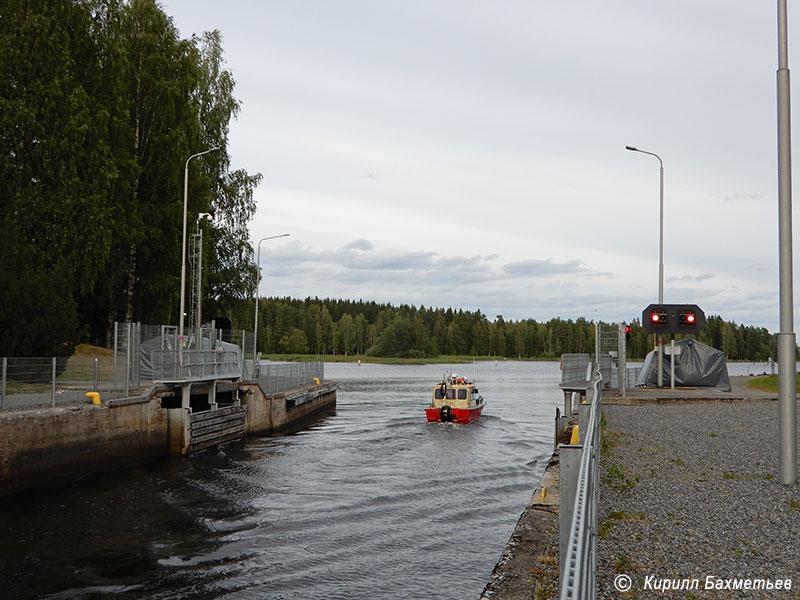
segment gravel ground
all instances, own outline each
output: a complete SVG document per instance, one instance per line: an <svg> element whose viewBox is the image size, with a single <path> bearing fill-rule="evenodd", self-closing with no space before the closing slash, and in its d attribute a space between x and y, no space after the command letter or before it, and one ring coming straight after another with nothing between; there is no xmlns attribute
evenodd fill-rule
<svg viewBox="0 0 800 600"><path fill-rule="evenodd" d="M785 486L779 482L777 404L774 400L726 402L681 402L672 404L604 405L603 450L601 454L601 496L598 514L600 525L597 573L597 598L793 598L800 598L800 485ZM791 590L704 589L710 576L714 585L747 585L749 580L791 581ZM697 589L670 590L654 589L663 580L686 586L697 585ZM625 583L623 575L630 577L632 589L624 594L615 589L614 582Z"/></svg>
<svg viewBox="0 0 800 600"><path fill-rule="evenodd" d="M35 410L49 408L54 405L59 407L83 405L92 403L86 398L85 393L92 390L90 385L81 390L57 389L54 404L51 392L32 394L11 394L6 396L2 404L2 412L7 412L27 410ZM98 391L102 401L114 398L120 398L126 395L121 392L102 390ZM136 395L134 390L132 395Z"/></svg>

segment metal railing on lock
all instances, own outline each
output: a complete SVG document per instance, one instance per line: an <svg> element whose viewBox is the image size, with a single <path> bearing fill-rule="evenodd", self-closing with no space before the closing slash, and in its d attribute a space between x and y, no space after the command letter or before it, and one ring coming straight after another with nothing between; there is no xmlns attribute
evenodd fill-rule
<svg viewBox="0 0 800 600"><path fill-rule="evenodd" d="M278 393L313 384L315 380L321 383L324 379L324 362L310 362L308 363L264 363L259 366L259 373L256 379L264 392L268 394Z"/></svg>
<svg viewBox="0 0 800 600"><path fill-rule="evenodd" d="M580 464L577 475L571 521L566 542L565 553L561 560L561 600L593 600L596 596L597 532L597 516L599 497L599 481L598 477L602 386L602 378L599 373L593 385L593 395L585 431L583 437ZM562 478L562 485L566 483Z"/></svg>
<svg viewBox="0 0 800 600"><path fill-rule="evenodd" d="M237 378L241 376L240 356L238 352L222 350L153 350L153 359L154 381L184 381Z"/></svg>

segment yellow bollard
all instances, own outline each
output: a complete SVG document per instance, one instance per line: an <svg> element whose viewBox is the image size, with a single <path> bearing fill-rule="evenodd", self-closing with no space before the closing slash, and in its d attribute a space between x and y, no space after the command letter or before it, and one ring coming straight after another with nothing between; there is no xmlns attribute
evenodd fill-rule
<svg viewBox="0 0 800 600"><path fill-rule="evenodd" d="M85 397L90 399L92 400L92 404L99 405L101 404L99 392L86 392Z"/></svg>
<svg viewBox="0 0 800 600"><path fill-rule="evenodd" d="M314 381L316 385L319 385L320 381L319 378L315 378L317 377L313 378L313 382Z"/></svg>
<svg viewBox="0 0 800 600"><path fill-rule="evenodd" d="M575 425L572 430L571 436L570 445L577 445L579 442L579 426Z"/></svg>
<svg viewBox="0 0 800 600"><path fill-rule="evenodd" d="M546 498L547 494L547 488L543 486L541 489L541 499L543 502Z"/></svg>

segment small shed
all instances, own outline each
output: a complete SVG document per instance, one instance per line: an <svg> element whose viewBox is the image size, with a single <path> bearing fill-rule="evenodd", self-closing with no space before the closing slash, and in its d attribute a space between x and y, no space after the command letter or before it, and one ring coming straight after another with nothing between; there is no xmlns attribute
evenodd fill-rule
<svg viewBox="0 0 800 600"><path fill-rule="evenodd" d="M675 342L675 385L685 387L704 387L713 388L723 391L731 391L725 356L723 352L696 340L690 338ZM642 369L636 382L636 387L647 386L657 386L658 353L654 349L645 358ZM664 344L663 381L666 386L671 380L672 358L669 354L669 346Z"/></svg>

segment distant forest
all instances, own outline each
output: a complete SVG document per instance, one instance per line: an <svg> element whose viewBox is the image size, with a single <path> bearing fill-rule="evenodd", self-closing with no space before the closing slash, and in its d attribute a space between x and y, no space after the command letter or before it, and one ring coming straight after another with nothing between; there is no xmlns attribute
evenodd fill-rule
<svg viewBox="0 0 800 600"><path fill-rule="evenodd" d="M470 355L527 359L536 358L557 359L563 353L594 353L594 322L581 318L575 320L555 318L540 323L532 319L514 321L498 316L491 322L482 312L385 304L375 302L310 298L304 300L285 298L261 298L259 306L259 349L262 353L371 355L375 356L417 358L445 355ZM773 350L774 337L768 330L724 321L720 316L709 316L705 327L696 338L702 342L722 350L730 360L766 361ZM632 319L627 357L641 360L654 346L654 336L646 332L637 319ZM240 322L248 322L243 314Z"/></svg>

